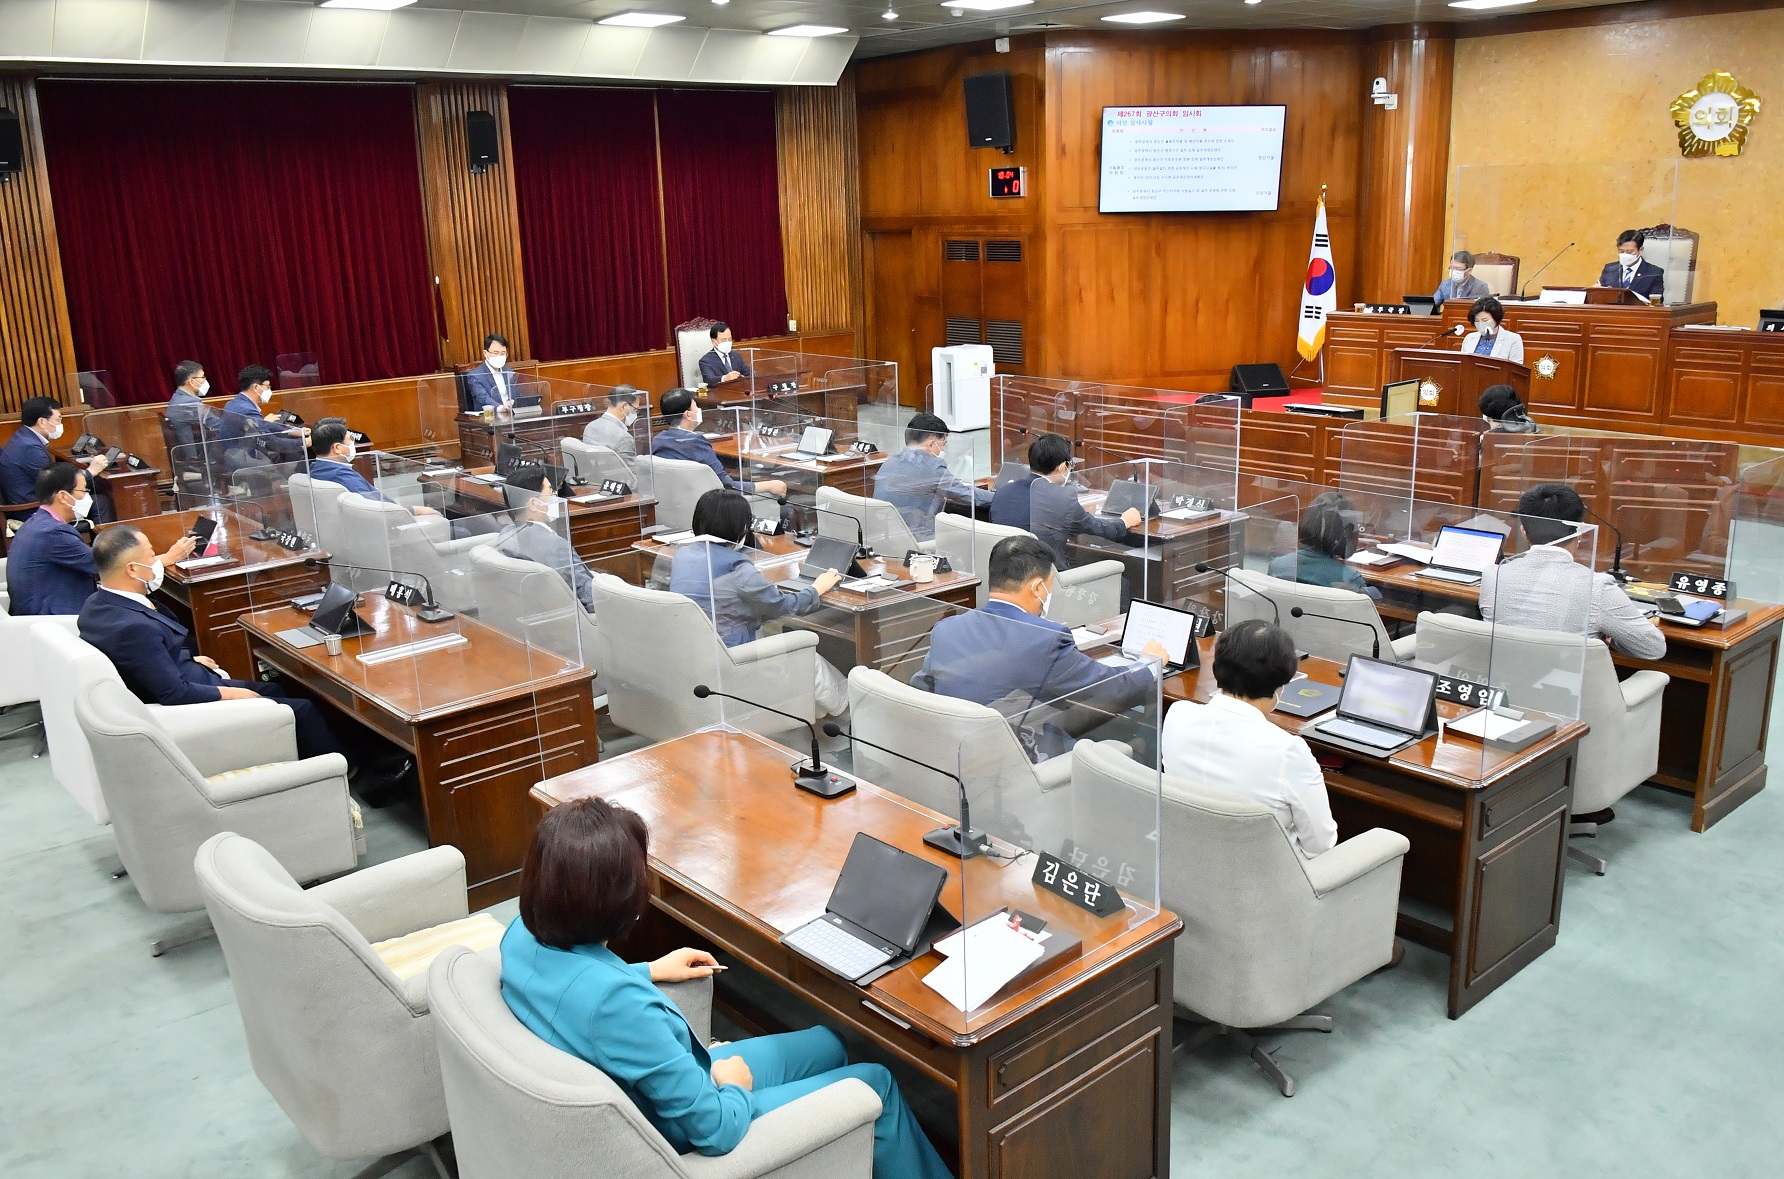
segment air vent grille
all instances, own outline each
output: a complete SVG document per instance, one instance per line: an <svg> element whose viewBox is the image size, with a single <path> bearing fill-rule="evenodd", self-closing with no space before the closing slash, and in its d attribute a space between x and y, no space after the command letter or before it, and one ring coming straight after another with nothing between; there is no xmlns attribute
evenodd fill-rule
<svg viewBox="0 0 1784 1179"><path fill-rule="evenodd" d="M944 260L951 261L978 261L980 256L979 251L979 242L974 240L957 240L949 239L944 241Z"/></svg>
<svg viewBox="0 0 1784 1179"><path fill-rule="evenodd" d="M985 242L985 262L1019 262L1023 260L1022 242L1018 240L994 240Z"/></svg>
<svg viewBox="0 0 1784 1179"><path fill-rule="evenodd" d="M946 345L952 346L982 343L980 320L968 318L947 318L945 322Z"/></svg>
<svg viewBox="0 0 1784 1179"><path fill-rule="evenodd" d="M991 345L994 362L1001 365L1021 366L1024 362L1024 330L1022 322L989 320L985 322L986 342Z"/></svg>

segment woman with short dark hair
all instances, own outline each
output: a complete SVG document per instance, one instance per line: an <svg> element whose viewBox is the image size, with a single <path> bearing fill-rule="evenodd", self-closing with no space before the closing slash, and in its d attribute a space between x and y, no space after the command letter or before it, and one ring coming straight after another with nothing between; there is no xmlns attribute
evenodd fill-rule
<svg viewBox="0 0 1784 1179"><path fill-rule="evenodd" d="M1270 576L1303 584L1348 589L1380 599L1382 591L1367 584L1361 573L1346 562L1356 549L1357 529L1345 513L1355 511L1353 501L1340 493L1327 492L1310 503L1298 524L1298 551L1273 558L1268 570Z"/></svg>
<svg viewBox="0 0 1784 1179"><path fill-rule="evenodd" d="M520 913L502 940L502 994L516 1018L547 1043L604 1071L679 1154L724 1155L739 1146L753 1119L844 1078L859 1079L874 1089L883 1106L874 1128L875 1179L948 1179L949 1173L911 1114L890 1074L881 1064L848 1064L842 1041L826 1027L735 1042L713 1051L699 1042L675 1005L654 984L710 977L718 964L710 953L684 947L649 963L626 963L605 944L640 918L649 904L648 831L638 814L600 798L562 803L547 813L535 832L521 875Z"/></svg>
<svg viewBox="0 0 1784 1179"><path fill-rule="evenodd" d="M1511 360L1519 364L1523 363L1524 351L1521 336L1502 327L1506 312L1504 306L1497 298L1487 296L1476 300L1469 308L1468 319L1475 329L1464 337L1461 348L1463 353Z"/></svg>
<svg viewBox="0 0 1784 1179"><path fill-rule="evenodd" d="M1497 384L1484 389L1478 400L1479 412L1488 423L1490 432L1520 433L1539 433L1536 423L1529 416L1515 389L1511 385Z"/></svg>

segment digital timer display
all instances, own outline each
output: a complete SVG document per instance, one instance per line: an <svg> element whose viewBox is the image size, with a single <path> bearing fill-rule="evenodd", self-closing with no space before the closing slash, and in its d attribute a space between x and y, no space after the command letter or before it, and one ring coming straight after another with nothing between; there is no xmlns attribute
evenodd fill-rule
<svg viewBox="0 0 1784 1179"><path fill-rule="evenodd" d="M996 167L989 170L989 189L991 198L1018 198L1026 195L1026 167Z"/></svg>

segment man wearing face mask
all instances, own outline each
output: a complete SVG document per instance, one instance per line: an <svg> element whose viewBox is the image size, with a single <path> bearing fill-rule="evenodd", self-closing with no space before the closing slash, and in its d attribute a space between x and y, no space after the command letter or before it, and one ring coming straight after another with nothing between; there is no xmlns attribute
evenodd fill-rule
<svg viewBox="0 0 1784 1179"><path fill-rule="evenodd" d="M710 441L699 430L702 420L702 412L690 390L674 387L662 396L660 408L668 427L652 437L651 454L656 457L696 462L706 465L718 475L722 487L744 493L784 497L787 493L787 483L778 479L751 481L734 478L716 454Z"/></svg>
<svg viewBox="0 0 1784 1179"><path fill-rule="evenodd" d="M48 397L34 397L25 401L21 410L20 427L0 450L0 503L27 504L34 501L37 478L54 462L48 443L62 437L64 432L60 405ZM89 477L107 470L107 459L101 454L85 461L84 468ZM102 499L93 506L92 518L97 522L108 522L111 518L109 502Z"/></svg>
<svg viewBox="0 0 1784 1179"><path fill-rule="evenodd" d="M303 453L303 432L273 423L270 416L262 416L272 397L273 372L263 365L249 365L238 376L238 394L224 406L220 436L225 446L225 454L233 468L261 461L282 463L299 461Z"/></svg>
<svg viewBox="0 0 1784 1179"><path fill-rule="evenodd" d="M480 411L485 408L509 406L515 397L516 376L506 366L508 355L508 343L502 335L492 333L484 338L484 363L466 373L466 381L475 409Z"/></svg>
<svg viewBox="0 0 1784 1179"><path fill-rule="evenodd" d="M1439 307L1448 299L1464 299L1475 300L1489 296L1492 292L1486 283L1472 274L1476 260L1472 252L1458 251L1452 255L1448 275L1440 284L1433 298Z"/></svg>
<svg viewBox="0 0 1784 1179"><path fill-rule="evenodd" d="M1147 659L1128 665L1107 665L1078 650L1069 627L1042 617L1054 592L1055 559L1049 547L1030 535L999 540L989 555L989 599L984 607L941 620L933 629L925 664L910 682L921 689L994 707L1007 718L1033 762L1068 753L1074 739L1070 717L1088 718L1092 726L1152 694L1168 653L1155 638L1143 647Z"/></svg>
<svg viewBox="0 0 1784 1179"><path fill-rule="evenodd" d="M594 612L589 571L565 535L554 526L564 510L564 501L554 495L549 478L542 480L539 492L498 536L495 543L498 550L507 556L539 563L559 573L574 592L584 610L592 616Z"/></svg>
<svg viewBox="0 0 1784 1179"><path fill-rule="evenodd" d="M638 415L640 402L644 400L644 395L629 383L616 386L609 394L607 410L584 428L582 441L589 445L605 447L629 462L636 457L636 443L632 429Z"/></svg>
<svg viewBox="0 0 1784 1179"><path fill-rule="evenodd" d="M708 332L713 346L699 361L699 369L703 383L710 388L752 375L752 369L742 358L733 351L733 334L728 325L721 322L713 325Z"/></svg>
<svg viewBox="0 0 1784 1179"><path fill-rule="evenodd" d="M1647 301L1658 302L1664 294L1665 273L1662 268L1643 259L1642 248L1645 243L1645 235L1639 230L1630 229L1622 232L1617 239L1618 261L1605 265L1599 280L1598 286L1629 289Z"/></svg>
<svg viewBox="0 0 1784 1179"><path fill-rule="evenodd" d="M1029 466L1039 477L1030 486L1029 528L1053 553L1056 567L1067 568L1071 563L1067 545L1073 537L1086 532L1111 540L1120 540L1143 524L1144 516L1138 509L1130 508L1117 518L1090 515L1080 503L1076 489L1069 484L1071 444L1064 436L1049 433L1037 436L1029 447Z"/></svg>
<svg viewBox="0 0 1784 1179"><path fill-rule="evenodd" d="M1475 326L1475 330L1464 337L1461 347L1463 353L1511 360L1523 364L1524 352L1521 336L1501 327L1506 312L1501 302L1496 298L1490 296L1475 300L1469 311L1469 319Z"/></svg>
<svg viewBox="0 0 1784 1179"><path fill-rule="evenodd" d="M173 429L176 445L189 446L203 442L207 423L213 429L220 429L219 416L202 401L211 389L203 365L187 359L176 366L173 375L175 389L164 413L165 419Z"/></svg>
<svg viewBox="0 0 1784 1179"><path fill-rule="evenodd" d="M58 462L40 472L34 489L39 508L26 522L11 542L6 569L11 615L77 615L98 584L98 574L91 551L75 525L88 519L94 502L88 491L85 469ZM195 545L191 537L182 537L161 559L170 563L187 558Z"/></svg>
<svg viewBox="0 0 1784 1179"><path fill-rule="evenodd" d="M888 459L875 475L874 498L894 504L917 540L928 540L934 537L934 519L946 501L977 507L989 507L993 498L992 490L969 487L952 473L944 458L949 431L945 422L935 414L919 413L910 418L905 431L905 449Z"/></svg>
<svg viewBox="0 0 1784 1179"><path fill-rule="evenodd" d="M352 465L355 455L355 443L352 433L343 421L325 418L311 433L312 460L308 472L312 479L335 483L354 493L389 503L396 502L383 494ZM435 508L418 505L409 508L411 514L419 517L441 515Z"/></svg>

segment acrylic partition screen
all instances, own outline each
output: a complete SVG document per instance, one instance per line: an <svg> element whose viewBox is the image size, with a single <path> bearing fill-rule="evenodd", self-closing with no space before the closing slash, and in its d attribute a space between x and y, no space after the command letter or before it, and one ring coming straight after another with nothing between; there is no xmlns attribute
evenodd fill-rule
<svg viewBox="0 0 1784 1179"><path fill-rule="evenodd" d="M1771 603L1784 602L1784 457L1774 456L1756 460L1743 466L1733 497L1727 572L1742 599Z"/></svg>
<svg viewBox="0 0 1784 1179"><path fill-rule="evenodd" d="M1480 419L1420 413L1402 417L1356 422L1345 425L1338 435L1337 485L1343 489L1402 498L1407 501L1436 500L1465 504L1475 502L1479 479L1481 439L1486 427Z"/></svg>

